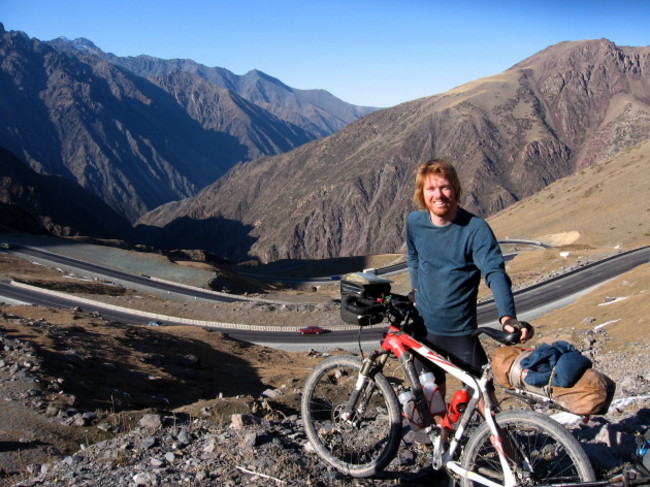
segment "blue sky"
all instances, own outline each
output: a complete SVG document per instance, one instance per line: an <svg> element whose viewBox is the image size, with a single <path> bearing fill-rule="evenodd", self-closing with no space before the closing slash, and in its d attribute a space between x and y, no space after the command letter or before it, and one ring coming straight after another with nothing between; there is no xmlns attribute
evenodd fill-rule
<svg viewBox="0 0 650 487"><path fill-rule="evenodd" d="M62 36L72 39L85 36L103 50L121 56L149 55L166 59L187 58L209 66L223 67L240 75L257 68L294 88L305 89L324 89L348 103L384 107L442 92L474 79L499 73L544 48L561 41L607 38L619 45L650 46L650 0L563 0L513 1L488 0L442 1L426 0L0 0L0 20L7 30L18 30L43 41Z"/></svg>

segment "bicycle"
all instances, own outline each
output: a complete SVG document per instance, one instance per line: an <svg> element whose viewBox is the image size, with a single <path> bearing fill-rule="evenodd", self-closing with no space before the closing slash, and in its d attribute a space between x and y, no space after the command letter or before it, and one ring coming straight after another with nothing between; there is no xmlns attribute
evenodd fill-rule
<svg viewBox="0 0 650 487"><path fill-rule="evenodd" d="M404 415L393 386L383 372L390 357L397 357L407 379L406 389L412 392L423 430L432 442L432 465L435 470L445 470L464 487L480 484L490 487L512 487L516 485L552 485L556 487L574 485L595 485L592 466L580 444L564 427L547 416L533 411L517 410L500 412L488 392L493 383L489 363L480 371L473 371L453 357L445 357L444 352L413 337L411 327L417 312L407 297L395 294L389 294L377 299L368 299L352 295L346 296L342 306L359 317L360 325L388 321L388 327L381 342L381 348L361 357L347 355L330 357L316 366L307 378L301 403L301 411L307 437L320 457L341 472L352 477L371 477L384 470L396 456L403 433L402 419ZM441 424L436 424L427 404L413 361L414 355L444 370L462 383L461 394L457 393L449 404ZM517 344L520 335L482 327L477 330L504 344ZM447 430L450 439L444 441L443 428ZM480 401L483 405L483 415L478 412ZM455 400L466 395L467 402Z"/></svg>

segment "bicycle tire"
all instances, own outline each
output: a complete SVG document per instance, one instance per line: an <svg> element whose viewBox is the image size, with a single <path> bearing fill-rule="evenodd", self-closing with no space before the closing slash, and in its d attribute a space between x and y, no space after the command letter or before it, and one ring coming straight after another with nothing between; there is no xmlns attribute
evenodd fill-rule
<svg viewBox="0 0 650 487"><path fill-rule="evenodd" d="M520 458L514 468L517 479L517 485L528 486L536 485L594 481L595 477L591 463L579 442L575 439L567 429L549 417L533 411L521 410L513 410L500 413L496 417L497 423L515 447L516 453ZM490 441L491 432L487 423L483 423L470 437L464 449L460 464L465 468L479 473L497 482L503 482L503 474L497 453ZM472 487L479 484L463 478L461 482L462 487Z"/></svg>
<svg viewBox="0 0 650 487"><path fill-rule="evenodd" d="M402 435L401 409L394 391L386 378L380 373L376 373L369 382L371 386L365 388L354 407L355 417L350 421L342 421L339 414L353 393L362 363L359 358L352 356L335 356L327 359L316 366L306 380L301 403L301 411L306 434L311 444L320 457L339 471L353 477L367 477L375 475L386 467L396 455ZM365 402L367 407L359 408Z"/></svg>

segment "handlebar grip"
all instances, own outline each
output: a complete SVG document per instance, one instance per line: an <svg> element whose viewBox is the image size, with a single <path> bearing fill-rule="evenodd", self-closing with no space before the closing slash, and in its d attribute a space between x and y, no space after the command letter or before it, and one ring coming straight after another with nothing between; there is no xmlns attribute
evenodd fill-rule
<svg viewBox="0 0 650 487"><path fill-rule="evenodd" d="M384 312L386 307L381 303L376 303L374 300L352 295L347 295L343 301L343 306L349 311L357 315L375 315Z"/></svg>
<svg viewBox="0 0 650 487"><path fill-rule="evenodd" d="M480 327L472 333L473 336L477 336L484 333L497 341L502 344L507 345L514 345L518 344L521 338L521 330L516 330L511 333L505 332L505 331L487 327Z"/></svg>

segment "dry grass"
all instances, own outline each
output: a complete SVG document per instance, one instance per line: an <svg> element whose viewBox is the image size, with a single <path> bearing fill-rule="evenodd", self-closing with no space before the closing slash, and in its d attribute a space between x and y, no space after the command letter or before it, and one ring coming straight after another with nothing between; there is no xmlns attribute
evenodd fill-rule
<svg viewBox="0 0 650 487"><path fill-rule="evenodd" d="M499 238L524 238L544 241L553 245L577 245L593 249L610 250L616 248L634 248L650 244L650 141L623 152L615 157L557 181L538 193L510 207L488 220Z"/></svg>

